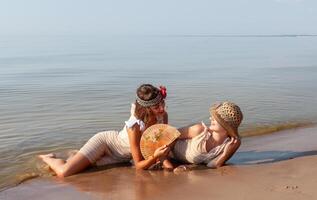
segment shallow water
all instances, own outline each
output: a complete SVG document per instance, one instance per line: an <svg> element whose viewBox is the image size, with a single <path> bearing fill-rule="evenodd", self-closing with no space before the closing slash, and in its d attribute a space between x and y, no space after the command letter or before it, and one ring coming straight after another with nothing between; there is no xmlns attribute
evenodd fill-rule
<svg viewBox="0 0 317 200"><path fill-rule="evenodd" d="M2 156L0 162L0 188L16 183L20 176L37 170L36 154L57 151L61 152L79 148L89 138L98 131L121 128L124 122L129 116L130 103L134 100L135 89L142 83L150 82L156 85L162 84L167 86L168 92L167 104L170 124L178 127L202 120L208 123L208 107L217 101L230 100L236 102L244 113L244 120L241 127L242 135L253 135L315 123L317 118L317 37L201 37L133 36L109 37L43 36L39 37L1 37L0 42L0 152Z"/></svg>
<svg viewBox="0 0 317 200"><path fill-rule="evenodd" d="M109 166L97 169L91 169L83 173L62 179L52 177L46 178L42 177L25 183L13 188L0 192L0 199L13 199L17 200L32 199L32 200L43 199L44 194L46 200L53 199L160 199L194 199L199 191L199 198L208 199L212 196L222 199L228 199L232 198L232 194L243 199L256 199L260 196L271 196L275 199L286 199L276 193L272 195L273 191L266 188L276 188L281 187L286 188L289 184L297 186L306 192L297 192L285 191L295 199L313 199L310 197L317 196L306 190L313 187L315 182L312 176L314 167L316 163L316 157L309 157L317 154L316 148L317 130L317 126L311 126L306 128L302 128L283 131L270 135L264 135L252 137L242 138L242 145L238 151L228 163L230 165L217 169L211 169L207 168L203 165L187 165L189 170L185 172L172 173L165 170L136 170L132 167L123 165ZM258 194L264 191L268 193L261 195ZM223 189L230 188L230 192ZM256 183L250 186L249 182ZM225 194L231 194L228 196L222 197ZM302 196L293 196L300 193ZM244 188L249 188L248 193ZM257 186L260 189L255 192ZM305 171L306 177L302 176ZM274 162L279 162L271 165Z"/></svg>

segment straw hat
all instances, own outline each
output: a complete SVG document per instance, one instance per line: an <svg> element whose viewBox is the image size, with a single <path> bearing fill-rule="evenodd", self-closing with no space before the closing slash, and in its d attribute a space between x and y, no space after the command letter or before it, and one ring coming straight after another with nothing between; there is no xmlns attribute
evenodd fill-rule
<svg viewBox="0 0 317 200"><path fill-rule="evenodd" d="M240 107L233 103L228 101L226 101L219 104L218 104L213 105L210 109L210 113L214 118L221 126L227 130L228 134L232 137L239 137L238 132L238 128L243 118L243 115L240 109Z"/></svg>
<svg viewBox="0 0 317 200"><path fill-rule="evenodd" d="M165 124L156 124L146 129L142 135L140 143L140 149L142 154L145 159L149 158L148 157L153 155L156 149L164 145L168 145L178 138L181 134L177 129L169 125Z"/></svg>

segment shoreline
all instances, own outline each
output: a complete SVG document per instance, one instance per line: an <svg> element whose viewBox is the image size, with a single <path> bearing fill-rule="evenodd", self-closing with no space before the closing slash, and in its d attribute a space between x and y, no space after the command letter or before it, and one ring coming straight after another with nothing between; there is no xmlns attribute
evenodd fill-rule
<svg viewBox="0 0 317 200"><path fill-rule="evenodd" d="M313 199L317 198L317 192L314 188L317 183L317 144L317 126L300 128L283 131L273 134L243 138L241 147L235 155L229 160L228 165L217 169L207 169L203 167L199 167L187 172L176 174L164 171L136 171L131 167L124 166L102 170L86 172L60 180L55 177L37 178L27 181L15 187L0 192L0 199L54 199L58 198L65 199L100 199L160 199L164 198L169 199L182 198L182 200L197 198L205 198L228 199L230 198L243 199Z"/></svg>
<svg viewBox="0 0 317 200"><path fill-rule="evenodd" d="M133 169L128 167L118 168L91 173L86 173L68 178L64 180L58 180L54 178L47 178L35 179L19 186L0 193L0 198L5 200L10 199L31 199L35 200L45 198L46 200L55 199L133 199L173 199L180 198L184 200L196 198L237 199L297 199L315 199L317 195L315 188L317 181L317 155L302 157L269 164L261 164L246 166L237 166L231 165L213 170L194 170L177 174L161 171L141 171L137 172Z"/></svg>

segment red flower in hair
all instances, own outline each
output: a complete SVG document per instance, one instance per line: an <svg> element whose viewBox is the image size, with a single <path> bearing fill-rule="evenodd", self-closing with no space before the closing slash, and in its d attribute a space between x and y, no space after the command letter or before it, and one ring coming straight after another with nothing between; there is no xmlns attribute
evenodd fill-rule
<svg viewBox="0 0 317 200"><path fill-rule="evenodd" d="M160 86L159 89L160 87L160 92L163 98L164 99L165 99L167 95L166 88L165 86Z"/></svg>

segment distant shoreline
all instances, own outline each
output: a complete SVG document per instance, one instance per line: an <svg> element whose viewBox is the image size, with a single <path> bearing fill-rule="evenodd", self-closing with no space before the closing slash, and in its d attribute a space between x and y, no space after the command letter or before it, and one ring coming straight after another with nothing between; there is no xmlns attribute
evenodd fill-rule
<svg viewBox="0 0 317 200"><path fill-rule="evenodd" d="M257 37L262 38L283 37L317 37L317 34L111 34L107 35L101 34L103 35L97 34L26 34L22 35L18 34L13 34L9 35L0 33L1 38L12 37L24 37L22 38L29 37L75 37L83 37L87 36L92 37L141 37L189 37L195 37L200 38L198 37L222 38L220 37L228 38L232 37L233 38L237 37L238 38L246 38L250 37L251 38Z"/></svg>
<svg viewBox="0 0 317 200"><path fill-rule="evenodd" d="M269 38L274 37L317 37L317 34L266 34L249 34L228 34L191 34L172 34L170 35L156 35L158 36L175 37L271 37Z"/></svg>

